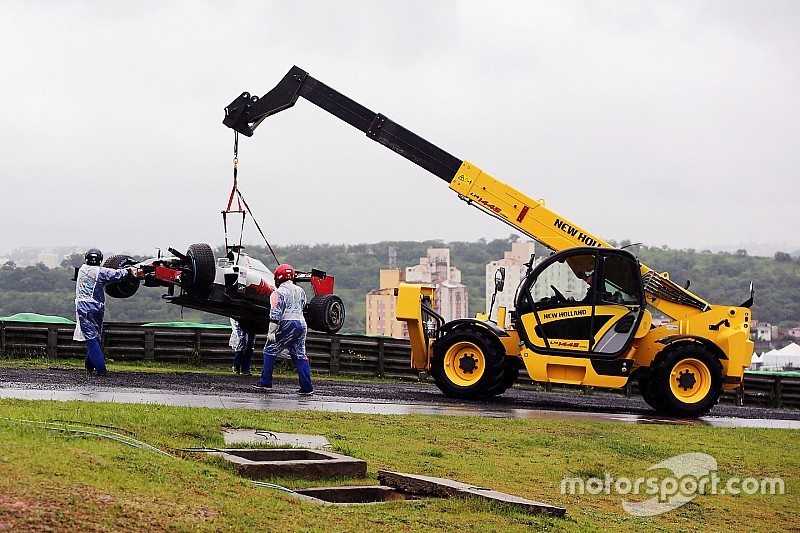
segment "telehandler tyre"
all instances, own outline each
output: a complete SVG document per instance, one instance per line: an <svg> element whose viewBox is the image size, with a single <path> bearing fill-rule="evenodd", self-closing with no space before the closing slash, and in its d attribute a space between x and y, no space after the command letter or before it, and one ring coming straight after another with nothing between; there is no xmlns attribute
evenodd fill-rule
<svg viewBox="0 0 800 533"><path fill-rule="evenodd" d="M513 384L517 381L522 364L521 360L516 357L508 357L504 356L504 367L502 377L500 377L496 385L488 388L485 397L501 395L514 385Z"/></svg>
<svg viewBox="0 0 800 533"><path fill-rule="evenodd" d="M473 329L452 330L436 342L431 360L431 374L440 390L447 396L460 399L478 399L502 393L514 382L503 381L507 368L504 351L493 342L489 333Z"/></svg>
<svg viewBox="0 0 800 533"><path fill-rule="evenodd" d="M110 297L117 298L129 298L137 292L141 282L135 278L127 277L120 281L105 285L105 291ZM134 258L126 255L114 255L104 261L103 266L107 268L118 269L133 265L137 262Z"/></svg>
<svg viewBox="0 0 800 533"><path fill-rule="evenodd" d="M651 377L650 369L645 368L638 371L637 378L639 393L648 405L657 411L664 411L661 403L653 388L653 381Z"/></svg>
<svg viewBox="0 0 800 533"><path fill-rule="evenodd" d="M662 411L671 415L683 417L698 417L707 413L718 403L722 390L722 366L719 360L706 349L698 344L681 345L658 356L651 367L651 390Z"/></svg>

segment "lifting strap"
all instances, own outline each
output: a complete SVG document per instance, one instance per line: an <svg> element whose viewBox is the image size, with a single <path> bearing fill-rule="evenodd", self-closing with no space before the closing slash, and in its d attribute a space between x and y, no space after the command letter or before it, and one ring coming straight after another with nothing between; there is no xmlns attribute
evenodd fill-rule
<svg viewBox="0 0 800 533"><path fill-rule="evenodd" d="M225 246L226 250L229 250L227 223L227 215L233 213L242 214L242 222L240 230L240 236L238 248L237 261L241 252L243 235L246 214L249 213L255 225L265 242L277 264L281 264L274 251L248 205L238 186L238 132L234 131L234 138L233 178L233 185L226 208L222 212L224 232ZM231 210L234 198L236 196L238 210Z"/></svg>

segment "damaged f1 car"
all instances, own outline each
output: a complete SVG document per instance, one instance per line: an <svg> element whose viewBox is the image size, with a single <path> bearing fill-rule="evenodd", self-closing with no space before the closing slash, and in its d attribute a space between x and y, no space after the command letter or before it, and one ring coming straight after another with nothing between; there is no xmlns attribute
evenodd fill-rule
<svg viewBox="0 0 800 533"><path fill-rule="evenodd" d="M227 255L216 260L211 246L204 243L195 243L183 254L172 248L167 248L170 254L140 261L126 255L115 255L106 260L102 266L110 268L130 268L135 275L106 286L106 293L113 298L127 298L134 295L141 284L151 287L167 287L167 293L162 297L174 304L235 319L246 332L263 333L268 330L269 296L275 289L273 272L259 260L245 254L242 246L229 246ZM334 278L322 270L313 269L309 272L296 271L295 282L310 284L313 293L304 310L308 328L327 333L336 333L343 327L345 316L345 308L341 298L333 293Z"/></svg>

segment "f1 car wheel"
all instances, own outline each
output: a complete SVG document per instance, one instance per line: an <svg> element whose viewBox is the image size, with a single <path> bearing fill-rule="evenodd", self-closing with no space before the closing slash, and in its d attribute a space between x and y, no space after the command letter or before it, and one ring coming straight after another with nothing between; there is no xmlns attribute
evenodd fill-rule
<svg viewBox="0 0 800 533"><path fill-rule="evenodd" d="M345 318L345 308L343 302L339 296L332 294L324 294L314 296L306 307L304 314L309 328L331 334L337 333L343 327Z"/></svg>
<svg viewBox="0 0 800 533"><path fill-rule="evenodd" d="M664 353L655 359L652 369L650 390L659 403L662 410L668 414L684 417L698 417L707 413L718 403L722 390L722 365L716 357L702 346L694 344L681 346Z"/></svg>
<svg viewBox="0 0 800 533"><path fill-rule="evenodd" d="M131 277L127 277L122 280L114 283L107 284L105 287L106 294L114 298L128 298L134 295L138 290L140 283L138 279ZM138 263L135 259L126 255L114 255L104 261L103 266L107 268L118 269L127 267Z"/></svg>
<svg viewBox="0 0 800 533"><path fill-rule="evenodd" d="M506 364L504 352L486 331L471 329L457 329L449 332L436 342L431 360L431 374L440 390L447 396L462 399L480 399L502 393L512 384L510 379L514 369Z"/></svg>
<svg viewBox="0 0 800 533"><path fill-rule="evenodd" d="M205 243L197 243L189 246L188 250L186 255L190 262L189 266L190 270L183 273L181 277L183 286L189 293L201 293L208 292L212 287L216 272L215 258L211 247Z"/></svg>

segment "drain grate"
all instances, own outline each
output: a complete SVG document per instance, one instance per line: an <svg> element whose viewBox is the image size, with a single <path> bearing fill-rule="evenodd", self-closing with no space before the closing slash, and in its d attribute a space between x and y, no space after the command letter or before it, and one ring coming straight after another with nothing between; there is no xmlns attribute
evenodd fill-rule
<svg viewBox="0 0 800 533"><path fill-rule="evenodd" d="M402 500L419 499L421 498L398 490L393 487L381 485L363 486L317 487L292 491L310 501L323 504L350 505Z"/></svg>
<svg viewBox="0 0 800 533"><path fill-rule="evenodd" d="M226 449L216 453L223 458L234 464L239 475L252 479L262 479L272 477L301 477L311 479L315 479L335 477L366 477L367 465L365 461L336 453L320 450L298 449Z"/></svg>

